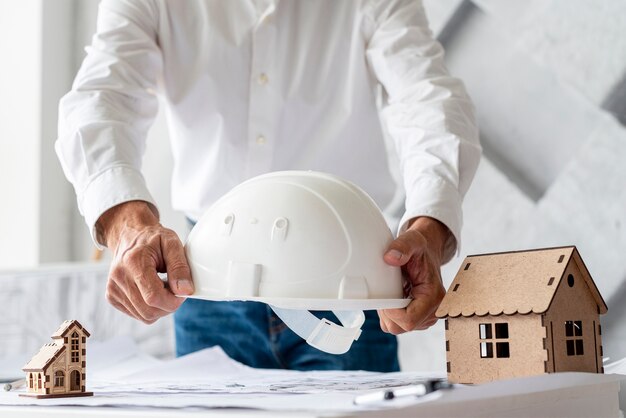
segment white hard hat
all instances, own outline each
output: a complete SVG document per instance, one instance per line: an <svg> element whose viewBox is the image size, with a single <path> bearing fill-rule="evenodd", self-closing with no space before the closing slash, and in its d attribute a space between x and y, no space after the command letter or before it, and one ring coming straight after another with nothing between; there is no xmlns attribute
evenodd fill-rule
<svg viewBox="0 0 626 418"><path fill-rule="evenodd" d="M186 245L186 253L195 287L193 297L211 300L241 300L266 302L288 326L310 344L324 351L339 354L346 352L359 335L364 319L363 310L405 307L409 301L403 297L402 275L399 268L387 265L382 257L392 239L392 235L378 207L366 193L353 184L331 175L307 171L287 171L261 175L240 184L217 201L201 218L190 233ZM317 318L307 310L332 310L345 327Z"/></svg>

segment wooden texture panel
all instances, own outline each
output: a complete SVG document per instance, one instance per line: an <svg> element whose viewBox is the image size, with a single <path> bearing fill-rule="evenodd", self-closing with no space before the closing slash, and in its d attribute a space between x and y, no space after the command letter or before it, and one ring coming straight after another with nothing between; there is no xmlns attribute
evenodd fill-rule
<svg viewBox="0 0 626 418"><path fill-rule="evenodd" d="M468 256L462 264L450 287L453 291L447 293L436 313L437 317L485 315L544 313L549 307L560 282L563 278L565 269L571 258L575 259L583 272L582 279L586 281L590 292L602 312L606 312L606 305L584 265L574 246Z"/></svg>
<svg viewBox="0 0 626 418"><path fill-rule="evenodd" d="M549 329L548 346L551 352L549 356L550 371L558 372L569 371L580 371L596 373L602 371L601 344L601 338L598 327L599 321L598 307L575 259L573 259L568 263L563 279L560 284L549 310L545 315L545 322ZM580 321L582 327L580 335L566 336L566 321ZM573 341L574 355L568 355L567 341ZM577 354L577 340L582 341L583 355ZM573 278L571 287L568 282L569 275Z"/></svg>
<svg viewBox="0 0 626 418"><path fill-rule="evenodd" d="M449 326L446 332L446 340L450 342L450 350L447 354L450 364L449 381L457 383L481 383L499 379L536 375L544 373L545 362L547 358L547 354L543 347L543 340L545 336L545 329L541 324L541 315L529 314L527 315L501 316L465 317L448 318ZM497 339L493 329L491 339L480 340L479 328L480 324L508 323L508 339ZM494 344L492 358L481 358L480 342L509 342L509 358L498 358Z"/></svg>

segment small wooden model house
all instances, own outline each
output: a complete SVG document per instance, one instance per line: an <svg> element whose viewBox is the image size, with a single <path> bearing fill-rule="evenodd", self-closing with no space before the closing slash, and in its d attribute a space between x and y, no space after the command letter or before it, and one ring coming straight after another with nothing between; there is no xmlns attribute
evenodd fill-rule
<svg viewBox="0 0 626 418"><path fill-rule="evenodd" d="M62 323L58 330L52 336L53 342L42 346L39 351L22 369L26 374L26 385L28 393L20 395L29 397L44 398L79 396L90 396L94 393L85 391L86 363L86 340L90 335L77 320L69 320Z"/></svg>
<svg viewBox="0 0 626 418"><path fill-rule="evenodd" d="M603 373L600 315L607 312L607 308L575 246L467 256L436 313L437 317L445 319L448 380L457 383L479 383L500 379L566 371L578 371Z"/></svg>

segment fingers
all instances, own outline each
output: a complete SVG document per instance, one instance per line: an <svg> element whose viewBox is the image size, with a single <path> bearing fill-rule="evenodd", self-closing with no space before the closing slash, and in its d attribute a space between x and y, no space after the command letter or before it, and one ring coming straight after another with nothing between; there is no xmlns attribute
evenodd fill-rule
<svg viewBox="0 0 626 418"><path fill-rule="evenodd" d="M426 329L436 323L437 319L435 315L436 310L445 294L440 274L440 264L429 249L425 236L416 230L408 230L390 244L387 251L384 255L384 259L387 264L402 267L405 278L405 293L410 295L412 299L407 308L379 310L379 316L382 330L395 335L414 330L421 330Z"/></svg>
<svg viewBox="0 0 626 418"><path fill-rule="evenodd" d="M139 319L139 314L133 309L128 308L125 306L132 306L126 297L121 289L116 285L114 281L109 280L107 285L106 298L110 304L114 306L117 309L129 316Z"/></svg>
<svg viewBox="0 0 626 418"><path fill-rule="evenodd" d="M148 279L135 276L128 270L117 266L110 274L107 290L107 298L113 306L125 313L148 324L154 323L157 319L170 313L177 309L183 301L173 295L163 288L162 283L154 271L155 277L151 284L146 284ZM143 294L140 289L144 289ZM156 289L160 287L160 291Z"/></svg>
<svg viewBox="0 0 626 418"><path fill-rule="evenodd" d="M107 286L107 298L112 305L121 311L148 324L178 309L184 301L162 285L162 280L158 277L157 270L161 271L166 270L168 274L170 287L176 292L186 294L193 292L189 269L182 245L174 232L160 226L148 228L125 240L121 240L123 248L117 248L109 276L109 282Z"/></svg>
<svg viewBox="0 0 626 418"><path fill-rule="evenodd" d="M143 315L135 308L133 304L128 298L125 293L113 280L109 280L107 288L107 300L117 309L126 314L147 324L152 324L159 318L152 318L145 314Z"/></svg>
<svg viewBox="0 0 626 418"><path fill-rule="evenodd" d="M157 274L155 269L143 269L141 270L135 270L134 274L127 276L127 280L126 293L133 304L138 309L141 314L145 313L149 313L152 309L142 310L138 308L152 308L165 312L165 314L173 312L184 302L184 299L178 298L162 285L163 283Z"/></svg>
<svg viewBox="0 0 626 418"><path fill-rule="evenodd" d="M427 243L423 235L416 231L412 230L409 230L402 234L390 244L383 258L386 263L393 266L403 266L414 256L418 256L424 252Z"/></svg>
<svg viewBox="0 0 626 418"><path fill-rule="evenodd" d="M396 309L380 310L379 314L381 329L385 332L397 335L407 332L417 330L426 330L437 322L434 312L425 317L417 317L408 312L408 307L403 309Z"/></svg>
<svg viewBox="0 0 626 418"><path fill-rule="evenodd" d="M406 308L400 309L391 309L385 310L385 316L388 321L393 323L399 327L404 332L428 328L428 327L436 322L435 312L438 304L433 298L422 298L422 300L414 299Z"/></svg>
<svg viewBox="0 0 626 418"><path fill-rule="evenodd" d="M384 332L396 335L406 332L405 330L400 327L393 321L388 318L384 310L379 310L379 316L381 324L381 328Z"/></svg>
<svg viewBox="0 0 626 418"><path fill-rule="evenodd" d="M386 333L389 333L389 331L386 325L386 321L384 317L384 312L385 311L381 310L376 311L378 312L380 323L381 330Z"/></svg>
<svg viewBox="0 0 626 418"><path fill-rule="evenodd" d="M194 287L191 278L191 272L188 264L183 246L177 235L174 233L163 235L161 241L161 250L166 267L169 287L172 292L177 295L189 295L194 293Z"/></svg>
<svg viewBox="0 0 626 418"><path fill-rule="evenodd" d="M387 328L392 334L394 331L405 332L416 330L424 330L438 322L435 313L445 294L445 290L437 274L437 280L419 284L413 288L411 293L412 299L407 308L397 309L387 309L382 311L381 320L385 319ZM397 325L397 328L392 325L391 324Z"/></svg>
<svg viewBox="0 0 626 418"><path fill-rule="evenodd" d="M138 301L135 303L134 298L138 296L147 306L170 312L175 311L183 301L176 297L167 288L166 290L156 271L157 267L158 259L162 259L160 244L157 242L153 244L141 245L130 251L125 261L124 270L124 274L127 286L123 288L131 301L137 308L143 304Z"/></svg>

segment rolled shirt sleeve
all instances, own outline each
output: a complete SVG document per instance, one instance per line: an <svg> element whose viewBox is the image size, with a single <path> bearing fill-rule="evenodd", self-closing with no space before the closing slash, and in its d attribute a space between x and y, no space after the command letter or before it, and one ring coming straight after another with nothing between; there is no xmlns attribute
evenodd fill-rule
<svg viewBox="0 0 626 418"><path fill-rule="evenodd" d="M96 246L101 247L96 239L95 224L101 215L110 208L126 201L141 200L149 202L156 211L156 206L140 170L148 130L157 114L158 100L155 93L162 70L162 57L156 40L157 10L150 1L135 2L112 0L106 0L101 3L98 16L97 30L70 92L63 97L59 106L59 130L55 148L65 174L76 190L79 211L84 217Z"/></svg>
<svg viewBox="0 0 626 418"><path fill-rule="evenodd" d="M432 37L421 2L413 0L401 1L379 2L372 9L372 33L367 46L367 59L372 71L384 90L381 119L394 143L399 157L404 188L406 193L405 212L400 222L400 232L406 230L409 220L419 216L427 216L437 219L448 227L456 239L458 251L460 244L460 233L462 225L462 200L472 181L480 160L481 150L473 106L461 81L449 75L444 63L444 53L440 44Z"/></svg>

